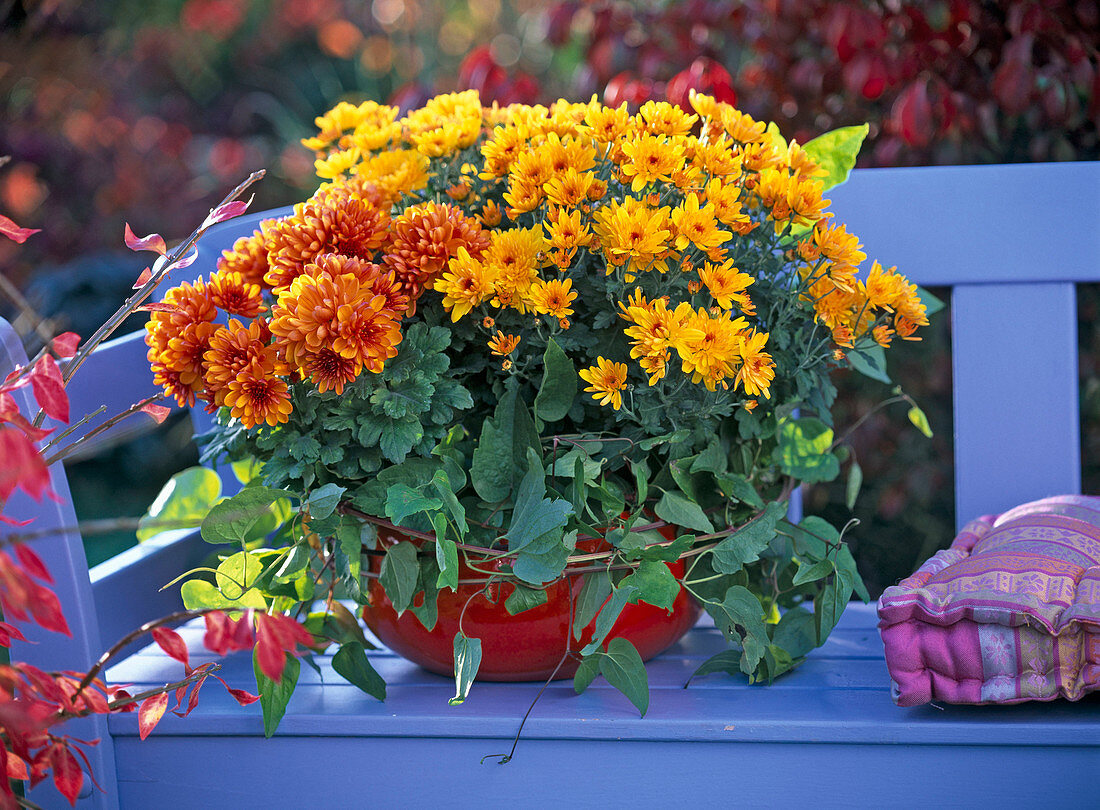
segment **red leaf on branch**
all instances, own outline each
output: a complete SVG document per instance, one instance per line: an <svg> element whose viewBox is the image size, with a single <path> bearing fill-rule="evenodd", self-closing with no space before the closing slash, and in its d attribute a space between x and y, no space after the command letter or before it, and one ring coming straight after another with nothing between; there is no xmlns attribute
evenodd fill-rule
<svg viewBox="0 0 1100 810"><path fill-rule="evenodd" d="M151 302L143 305L137 308L137 311L156 312L165 312L172 313L179 312L179 308L173 305L161 302Z"/></svg>
<svg viewBox="0 0 1100 810"><path fill-rule="evenodd" d="M48 583L52 584L54 580L42 560L33 549L23 543L16 545L15 550L16 556L22 566L31 576Z"/></svg>
<svg viewBox="0 0 1100 810"><path fill-rule="evenodd" d="M180 635L173 630L163 627L155 627L151 632L152 637L161 649L172 658L184 664L186 671L190 674L189 656L186 644Z"/></svg>
<svg viewBox="0 0 1100 810"><path fill-rule="evenodd" d="M196 261L198 257L198 253L197 249L192 249L187 255L172 263L171 269L188 267Z"/></svg>
<svg viewBox="0 0 1100 810"><path fill-rule="evenodd" d="M50 354L45 354L39 359L31 373L31 383L35 398L38 404L50 418L66 423L69 421L69 401L64 385L63 377L55 359Z"/></svg>
<svg viewBox="0 0 1100 810"><path fill-rule="evenodd" d="M247 612L236 621L232 620L222 611L215 611L205 615L206 632L203 639L204 646L211 651L219 655L223 656L235 651L246 650L251 650L254 644L254 638L251 620L251 611Z"/></svg>
<svg viewBox="0 0 1100 810"><path fill-rule="evenodd" d="M24 527L30 524L33 520L33 518L29 518L25 520L17 520L0 514L0 523L18 527Z"/></svg>
<svg viewBox="0 0 1100 810"><path fill-rule="evenodd" d="M248 208L252 200L252 197L247 201L236 200L226 203L211 211L203 224L203 228L213 225L238 216L244 213Z"/></svg>
<svg viewBox="0 0 1100 810"><path fill-rule="evenodd" d="M168 693L161 693L143 700L139 710L139 736L141 740L145 740L164 715L168 702Z"/></svg>
<svg viewBox="0 0 1100 810"><path fill-rule="evenodd" d="M19 629L8 623L0 621L0 646L9 647L12 639L25 642L25 638Z"/></svg>
<svg viewBox="0 0 1100 810"><path fill-rule="evenodd" d="M30 441L38 441L50 433L53 429L45 429L35 428L22 414L14 399L9 393L3 392L0 396L0 423L7 422L18 427ZM26 383L26 376L14 388L19 388Z"/></svg>
<svg viewBox="0 0 1100 810"><path fill-rule="evenodd" d="M34 666L22 662L13 666L23 675L27 682L40 697L59 706L66 706L69 702L69 696L53 677Z"/></svg>
<svg viewBox="0 0 1100 810"><path fill-rule="evenodd" d="M144 237L137 237L131 229L127 222L125 226L124 239L125 243L128 248L134 251L138 251L147 250L156 252L163 256L167 253L166 243L160 235L155 233Z"/></svg>
<svg viewBox="0 0 1100 810"><path fill-rule="evenodd" d="M110 691L111 700L117 702L130 699L132 696L127 690L120 688L115 688ZM137 703L131 700L118 706L111 710L122 713L134 712L137 708Z"/></svg>
<svg viewBox="0 0 1100 810"><path fill-rule="evenodd" d="M81 339L80 336L73 332L66 332L55 337L52 342L52 347L55 354L62 358L70 358L76 354Z"/></svg>
<svg viewBox="0 0 1100 810"><path fill-rule="evenodd" d="M138 289L144 286L152 277L152 271L151 267L146 267L135 282L132 289Z"/></svg>
<svg viewBox="0 0 1100 810"><path fill-rule="evenodd" d="M141 407L140 411L152 417L157 424L161 424L171 412L170 408L150 402Z"/></svg>
<svg viewBox="0 0 1100 810"><path fill-rule="evenodd" d="M29 772L27 764L25 761L13 753L5 751L5 767L8 778L18 780L27 780L29 777Z"/></svg>
<svg viewBox="0 0 1100 810"><path fill-rule="evenodd" d="M55 785L60 793L74 806L83 783L84 774L79 764L66 744L59 742L50 747L50 761L53 771Z"/></svg>
<svg viewBox="0 0 1100 810"><path fill-rule="evenodd" d="M50 492L50 478L48 469L45 465L37 449L31 441L21 430L0 427L0 459L5 460L0 466L0 502L5 502L16 488L21 488L36 500L41 500L42 494Z"/></svg>
<svg viewBox="0 0 1100 810"><path fill-rule="evenodd" d="M245 690L226 687L229 694L234 697L241 706L249 705L259 700L260 696L251 694Z"/></svg>
<svg viewBox="0 0 1100 810"><path fill-rule="evenodd" d="M36 233L40 232L41 229L22 228L6 216L0 215L0 233L18 244L24 243L28 237Z"/></svg>
<svg viewBox="0 0 1100 810"><path fill-rule="evenodd" d="M45 629L60 633L71 637L72 633L63 614L59 599L52 591L42 586L36 586L34 593L30 601L29 607L34 618L39 625Z"/></svg>
<svg viewBox="0 0 1100 810"><path fill-rule="evenodd" d="M255 617L257 629L257 641L256 650L257 662L262 672L274 681L280 680L285 664L285 652L294 653L296 645L309 646L313 644L313 637L304 627L289 617L279 614L257 613Z"/></svg>
<svg viewBox="0 0 1100 810"><path fill-rule="evenodd" d="M205 680L205 676L194 683L186 708L183 712L175 711L173 713L180 717L186 717L197 707L199 691Z"/></svg>

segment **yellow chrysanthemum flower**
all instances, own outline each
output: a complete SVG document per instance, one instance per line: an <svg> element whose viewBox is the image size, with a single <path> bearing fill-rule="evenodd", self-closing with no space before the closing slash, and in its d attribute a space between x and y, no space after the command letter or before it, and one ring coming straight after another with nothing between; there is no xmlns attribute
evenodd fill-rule
<svg viewBox="0 0 1100 810"><path fill-rule="evenodd" d="M734 234L719 229L713 206L708 203L701 205L699 195L695 193L689 193L681 205L671 211L671 216L676 235L675 240L676 249L683 251L690 243L702 252L709 255L718 250Z"/></svg>
<svg viewBox="0 0 1100 810"><path fill-rule="evenodd" d="M627 368L626 364L610 361L600 356L597 360L597 365L579 371L578 375L589 384L584 391L592 393L592 397L602 405L611 404L614 410L619 410L622 406L622 391L626 388Z"/></svg>
<svg viewBox="0 0 1100 810"><path fill-rule="evenodd" d="M732 309L735 304L747 314L753 314L754 308L744 291L756 281L751 275L742 272L735 267L732 260L728 260L718 265L707 263L699 271L700 279L707 288L717 305L723 309Z"/></svg>
<svg viewBox="0 0 1100 810"><path fill-rule="evenodd" d="M518 346L521 339L519 335L506 334L499 330L497 330L494 337L488 341L488 345L492 353L499 356L505 357L511 354Z"/></svg>
<svg viewBox="0 0 1100 810"><path fill-rule="evenodd" d="M572 280L567 278L563 280L552 279L547 281L538 280L532 286L529 293L529 297L537 314L544 315L549 315L560 320L573 314L572 303L577 297L577 293L572 290Z"/></svg>
<svg viewBox="0 0 1100 810"><path fill-rule="evenodd" d="M725 379L734 377L740 357L741 337L749 328L748 322L743 318L732 319L728 314L711 315L704 309L699 309L687 323L699 334L684 341L678 349L682 362L683 373L692 375L692 383L702 382L712 392L720 385L727 389Z"/></svg>
<svg viewBox="0 0 1100 810"><path fill-rule="evenodd" d="M434 289L443 295L442 304L445 310L450 312L452 322L456 322L493 295L496 274L495 270L472 257L465 247L460 247L448 264L446 269L434 283Z"/></svg>
<svg viewBox="0 0 1100 810"><path fill-rule="evenodd" d="M763 351L769 337L768 333L752 331L751 335L742 338L739 349L741 364L736 377L736 383L740 384L747 395L754 397L762 395L769 400L771 396L769 388L774 376L775 364L769 354Z"/></svg>
<svg viewBox="0 0 1100 810"><path fill-rule="evenodd" d="M684 146L680 139L658 136L647 133L639 133L628 137L621 143L624 159L620 168L625 182L629 180L633 193L639 193L650 184L663 181L670 182L674 173L683 168Z"/></svg>

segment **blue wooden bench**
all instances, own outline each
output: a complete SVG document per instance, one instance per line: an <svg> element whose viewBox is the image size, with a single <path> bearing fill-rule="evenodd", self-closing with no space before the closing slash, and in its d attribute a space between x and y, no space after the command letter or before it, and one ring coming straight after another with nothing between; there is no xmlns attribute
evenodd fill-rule
<svg viewBox="0 0 1100 810"><path fill-rule="evenodd" d="M1100 760L1100 699L1007 707L894 707L873 606L852 605L826 645L798 670L767 689L715 674L681 688L699 663L721 647L720 634L705 621L650 666L652 700L645 719L600 679L579 698L568 680L548 687L527 722L515 758L505 766L484 756L505 753L538 686L527 684L478 684L464 706L447 706L454 684L380 650L372 660L389 685L389 699L381 704L339 679L322 657L322 679L307 668L275 738L264 740L258 705L242 708L214 685L205 687L198 709L184 720L167 715L148 740L140 743L133 713L89 722L78 733L101 738L93 763L105 793L91 792L78 807L280 807L499 806L508 798L530 804L678 806L690 801L755 806L882 806L1041 806L1095 802ZM1075 283L1100 281L1100 163L861 170L831 194L838 217L862 238L869 255L895 265L919 284L951 286L957 521L1051 494L1080 492ZM70 531L38 546L55 574L75 639L44 638L15 652L42 667L88 668L100 650L142 621L178 608L178 594L156 589L209 551L192 531L169 532L87 572L78 535ZM138 334L105 345L74 394L74 412L102 403L129 404L147 386L143 345ZM110 670L110 679L146 688L179 679L180 667L153 647L140 650ZM75 522L62 470L52 471L62 503L16 504L42 526L68 526ZM196 271L204 273L242 225L230 223L205 237ZM248 655L224 659L221 674L234 686L254 688ZM0 370L21 356L9 332L0 327ZM35 800L52 807L62 800L40 789ZM181 630L198 651L200 627Z"/></svg>

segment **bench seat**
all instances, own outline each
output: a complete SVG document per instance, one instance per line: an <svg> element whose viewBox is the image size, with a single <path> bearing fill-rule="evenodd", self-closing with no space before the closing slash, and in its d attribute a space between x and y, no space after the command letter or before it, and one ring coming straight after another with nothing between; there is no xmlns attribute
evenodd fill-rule
<svg viewBox="0 0 1100 810"><path fill-rule="evenodd" d="M318 656L321 676L303 664L299 685L277 734L245 762L236 756L245 739L263 735L259 704L242 709L215 682L205 685L197 709L184 720L167 714L149 738L139 742L136 714L114 715L108 721L118 764L118 796L123 807L170 806L183 795L196 806L240 807L328 806L473 806L526 796L538 807L564 788L570 805L591 806L626 799L646 807L678 805L686 799L751 806L782 806L805 801L817 806L971 805L979 783L982 802L995 806L1042 805L1089 795L1100 763L1100 697L1007 707L926 706L902 710L893 705L873 606L852 604L829 639L801 668L766 689L718 672L683 685L703 660L724 647L720 634L706 617L678 644L650 664L651 703L645 719L600 677L579 697L568 680L552 683L534 707L512 761L502 766L490 755L506 753L539 684L476 684L464 706L448 707L454 681L425 671L384 649L371 653L372 663L388 683L387 701L379 703L333 674L329 656ZM181 666L152 646L111 668L109 679L146 688L181 678ZM222 658L220 674L234 687L254 688L250 655ZM193 650L201 649L202 623L180 630Z"/></svg>

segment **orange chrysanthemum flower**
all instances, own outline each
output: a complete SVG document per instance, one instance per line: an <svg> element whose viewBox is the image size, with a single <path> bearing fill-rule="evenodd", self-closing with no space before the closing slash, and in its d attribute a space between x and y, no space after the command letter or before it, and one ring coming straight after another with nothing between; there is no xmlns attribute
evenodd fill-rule
<svg viewBox="0 0 1100 810"><path fill-rule="evenodd" d="M272 226L268 243L269 268L264 281L277 292L287 288L306 266L323 253L336 253L370 262L387 239L390 215L346 186L335 186L317 194L309 202L296 204L293 214Z"/></svg>
<svg viewBox="0 0 1100 810"><path fill-rule="evenodd" d="M250 236L237 239L230 250L224 251L217 261L218 273L231 272L239 273L246 282L266 287L264 277L268 270L268 254L267 235L276 220L263 220L259 229Z"/></svg>
<svg viewBox="0 0 1100 810"><path fill-rule="evenodd" d="M209 349L204 353L205 367L204 379L207 395L215 405L222 406L229 383L236 379L237 374L255 362L259 362L270 376L287 373L286 365L277 359L275 348L269 344L271 335L265 323L257 320L246 326L232 318L227 327L219 327L209 340Z"/></svg>
<svg viewBox="0 0 1100 810"><path fill-rule="evenodd" d="M290 401L289 388L286 382L270 373L263 362L255 360L239 372L229 384L224 399L225 405L230 408L230 416L239 419L247 429L265 423L271 427L286 422L293 409Z"/></svg>
<svg viewBox="0 0 1100 810"><path fill-rule="evenodd" d="M355 358L347 358L328 348L324 348L319 351L306 355L303 371L317 387L320 394L332 389L337 395L343 394L344 386L357 378L363 367Z"/></svg>
<svg viewBox="0 0 1100 810"><path fill-rule="evenodd" d="M753 331L751 335L742 339L740 350L742 364L737 373L736 382L741 384L746 394L755 397L763 394L764 398L771 399L770 384L774 378L775 364L769 354L763 351L769 337L768 333Z"/></svg>
<svg viewBox="0 0 1100 810"><path fill-rule="evenodd" d="M229 314L253 318L266 310L259 285L248 281L237 271L219 271L211 275L208 288L211 301L219 308Z"/></svg>
<svg viewBox="0 0 1100 810"><path fill-rule="evenodd" d="M392 222L391 245L382 259L394 272L405 294L409 296L409 315L415 311L415 302L441 274L450 259L458 254L459 248L465 248L472 257L478 258L489 245L489 235L482 228L477 219L465 216L455 205L430 203L409 208Z"/></svg>
<svg viewBox="0 0 1100 810"><path fill-rule="evenodd" d="M518 346L521 339L519 335L506 334L497 329L495 336L487 342L492 353L503 357L512 353Z"/></svg>

